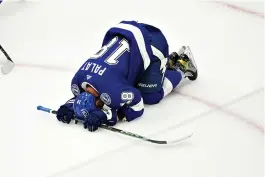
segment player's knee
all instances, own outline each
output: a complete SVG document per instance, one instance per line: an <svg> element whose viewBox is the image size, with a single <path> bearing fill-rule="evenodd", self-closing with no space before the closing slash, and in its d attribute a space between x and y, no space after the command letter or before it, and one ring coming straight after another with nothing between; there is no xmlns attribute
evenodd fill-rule
<svg viewBox="0 0 265 177"><path fill-rule="evenodd" d="M139 89L141 93L154 93L159 92L162 88L162 82L161 82L163 78L163 73L161 73L160 66L160 61L159 61L151 64L145 72L138 82L137 87L138 91Z"/></svg>
<svg viewBox="0 0 265 177"><path fill-rule="evenodd" d="M160 91L156 93L143 93L142 95L144 104L152 105L155 104L159 103L163 98L163 94L162 91Z"/></svg>

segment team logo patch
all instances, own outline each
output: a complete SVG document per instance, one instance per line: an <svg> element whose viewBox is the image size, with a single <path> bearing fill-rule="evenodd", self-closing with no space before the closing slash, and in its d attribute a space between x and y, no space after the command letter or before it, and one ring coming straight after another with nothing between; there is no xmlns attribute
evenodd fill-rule
<svg viewBox="0 0 265 177"><path fill-rule="evenodd" d="M80 94L80 90L78 86L75 84L74 83L71 87L71 90L74 95L77 96Z"/></svg>
<svg viewBox="0 0 265 177"><path fill-rule="evenodd" d="M103 101L106 105L110 105L111 104L111 100L110 96L106 93L102 93L100 96L101 101Z"/></svg>
<svg viewBox="0 0 265 177"><path fill-rule="evenodd" d="M89 114L87 110L86 109L82 109L81 111L82 115L86 118Z"/></svg>

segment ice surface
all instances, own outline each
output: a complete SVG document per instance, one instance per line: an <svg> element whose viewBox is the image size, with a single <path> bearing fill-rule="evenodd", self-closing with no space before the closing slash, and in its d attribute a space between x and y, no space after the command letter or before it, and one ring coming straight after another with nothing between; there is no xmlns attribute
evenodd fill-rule
<svg viewBox="0 0 265 177"><path fill-rule="evenodd" d="M132 177L140 175L158 177L164 176L199 177L264 177L264 100L264 25L263 19L253 15L233 10L217 3L197 2L183 2L150 0L140 1L141 5L134 0L92 1L33 0L18 3L7 1L0 5L0 41L17 64L9 75L0 78L1 117L0 132L0 177L72 177L99 176ZM71 79L75 71L87 57L97 51L107 29L122 20L136 20L152 24L161 28L168 39L171 51L178 50L181 45L190 45L199 69L199 76L197 81L179 88L159 104L146 107L145 115L136 121L117 125L118 128L159 139L172 139L188 132L195 133L192 138L176 146L158 146L103 130L91 134L83 129L81 125L65 125L58 122L54 116L36 110L36 105L41 105L56 109L71 96L70 85ZM255 7L260 10L260 4L252 3L251 10ZM131 8L124 8L124 3Z"/></svg>

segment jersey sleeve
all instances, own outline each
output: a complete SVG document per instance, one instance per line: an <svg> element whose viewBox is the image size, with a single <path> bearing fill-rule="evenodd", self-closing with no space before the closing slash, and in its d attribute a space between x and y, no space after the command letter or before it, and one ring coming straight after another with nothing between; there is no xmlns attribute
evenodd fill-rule
<svg viewBox="0 0 265 177"><path fill-rule="evenodd" d="M119 119L121 119L129 122L133 120L142 116L144 111L144 106L142 97L140 100L136 100L135 98L134 102L131 102L131 103L124 106L119 109L118 110Z"/></svg>
<svg viewBox="0 0 265 177"><path fill-rule="evenodd" d="M137 118L142 116L144 111L144 105L142 96L139 90L135 88L131 87L124 90L123 91L121 94L121 104L119 110L118 108L118 112L119 118L125 120L129 122Z"/></svg>
<svg viewBox="0 0 265 177"><path fill-rule="evenodd" d="M115 85L109 86L108 91L109 92L104 92L100 94L100 98L104 103L104 109L108 109L106 110L112 109L116 111L118 111L119 117L120 120L121 116L119 115L123 115L122 117L124 120L131 121L143 115L144 109L144 105L142 96L140 91L137 89L131 86L127 85Z"/></svg>

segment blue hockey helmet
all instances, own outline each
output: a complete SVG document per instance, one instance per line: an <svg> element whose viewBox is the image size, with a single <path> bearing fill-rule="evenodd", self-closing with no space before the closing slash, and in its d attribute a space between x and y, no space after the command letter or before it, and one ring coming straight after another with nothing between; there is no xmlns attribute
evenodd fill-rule
<svg viewBox="0 0 265 177"><path fill-rule="evenodd" d="M83 92L77 96L73 105L74 111L77 117L80 118L85 118L92 112L98 109L96 106L96 98L91 94L87 92Z"/></svg>

